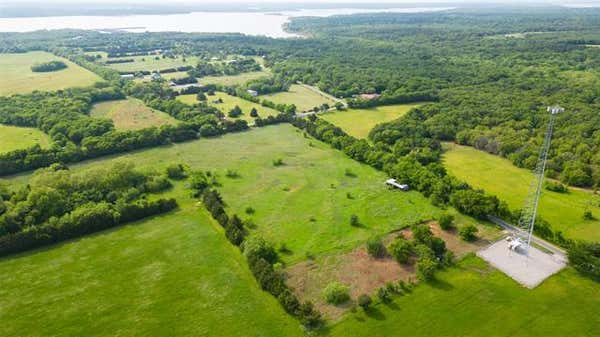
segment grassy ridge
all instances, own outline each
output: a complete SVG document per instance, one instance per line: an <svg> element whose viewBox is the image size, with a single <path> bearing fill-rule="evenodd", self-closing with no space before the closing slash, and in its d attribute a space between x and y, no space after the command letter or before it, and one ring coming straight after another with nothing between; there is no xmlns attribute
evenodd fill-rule
<svg viewBox="0 0 600 337"><path fill-rule="evenodd" d="M414 107L417 107L421 104L400 104L396 105L383 106L367 109L349 109L345 111L338 111L321 115L322 118L338 126L351 135L358 138L366 138L371 130L378 124L390 121L401 117Z"/></svg>
<svg viewBox="0 0 600 337"><path fill-rule="evenodd" d="M0 153L3 153L19 149L24 149L32 146L38 144L43 148L47 148L51 146L52 140L48 135L37 129L4 125L0 124Z"/></svg>
<svg viewBox="0 0 600 337"><path fill-rule="evenodd" d="M447 144L444 156L444 164L450 173L476 187L482 188L507 202L511 209L520 209L523 205L531 182L534 176L530 171L516 167L508 160L469 147ZM571 188L569 193L564 194L543 190L538 213L551 224L552 228L563 232L567 238L600 241L600 220L583 220L583 213L587 208L596 216L600 216L600 198L587 191Z"/></svg>
<svg viewBox="0 0 600 337"><path fill-rule="evenodd" d="M0 326L0 336L102 336L111 335L134 336L214 336L217 331L219 336L301 336L300 324L287 315L273 297L260 290L239 250L227 242L220 228L196 202L190 199L181 184L171 194L180 201L181 210L55 246L14 257L0 259L0 313L3 322Z"/></svg>
<svg viewBox="0 0 600 337"><path fill-rule="evenodd" d="M101 80L99 76L65 59L46 52L38 51L19 54L0 54L0 95L7 95L31 92L35 90L44 91L63 89L73 87L79 87L88 86ZM50 72L35 72L31 71L31 66L37 63L49 62L50 61L61 61L67 65L66 69Z"/></svg>
<svg viewBox="0 0 600 337"><path fill-rule="evenodd" d="M595 336L600 326L600 320L597 314L600 310L599 292L597 284L590 280L581 277L573 270L569 268L547 280L536 289L530 290L520 286L510 278L486 265L480 258L470 257L462 261L457 267L438 274L438 280L429 284L420 285L409 295L397 298L390 305L377 305L367 315L360 310L355 314L351 314L323 334L329 336L412 336L416 337L451 336L542 336L546 337L579 336Z"/></svg>
<svg viewBox="0 0 600 337"><path fill-rule="evenodd" d="M122 100L102 102L94 105L89 115L98 118L105 118L112 119L116 129L133 130L156 126L160 126L166 124L175 124L178 122L167 114L163 112L152 109L148 107L140 100L132 98Z"/></svg>

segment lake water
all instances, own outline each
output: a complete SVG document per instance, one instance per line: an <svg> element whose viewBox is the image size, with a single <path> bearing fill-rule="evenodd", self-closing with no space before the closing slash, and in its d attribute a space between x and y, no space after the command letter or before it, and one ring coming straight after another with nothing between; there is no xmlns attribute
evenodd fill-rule
<svg viewBox="0 0 600 337"><path fill-rule="evenodd" d="M131 32L151 32L174 31L180 32L233 33L242 33L250 35L263 35L271 37L292 37L296 35L283 31L283 26L291 17L310 16L325 17L333 15L346 15L360 13L391 12L398 13L410 13L445 10L452 9L448 7L419 8L360 9L352 8L326 9L311 9L295 11L287 11L275 13L247 12L194 12L182 14L107 16L74 16L54 17L0 18L0 32L24 32L47 29L49 30L66 28L92 30L121 30Z"/></svg>

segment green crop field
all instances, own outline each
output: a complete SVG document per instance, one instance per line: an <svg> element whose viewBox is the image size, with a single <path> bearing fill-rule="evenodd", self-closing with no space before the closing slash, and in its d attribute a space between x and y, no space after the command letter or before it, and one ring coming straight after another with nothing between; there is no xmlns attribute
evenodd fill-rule
<svg viewBox="0 0 600 337"><path fill-rule="evenodd" d="M287 92L282 92L264 95L259 97L278 103L291 104L295 104L298 112L307 111L326 103L332 106L336 103L330 99L319 94L301 85L292 84Z"/></svg>
<svg viewBox="0 0 600 337"><path fill-rule="evenodd" d="M2 317L0 336L215 336L302 336L300 324L286 313L271 295L260 290L239 250L227 241L219 225L192 199L181 184L168 193L178 199L181 208L177 211L54 246L0 260L0 313Z"/></svg>
<svg viewBox="0 0 600 337"><path fill-rule="evenodd" d="M172 163L186 163L193 169L216 170L223 186L219 188L229 206L231 212L253 220L257 227L252 231L261 233L269 240L279 244L284 242L292 254L282 256L286 262L305 260L307 253L315 255L354 248L375 233L384 233L420 221L440 216L442 210L434 206L418 192L402 192L388 189L385 185L385 174L351 160L343 154L318 141L306 138L291 125L276 125L257 129L247 132L226 135L215 139L206 139L164 147L145 150L105 159L90 161L73 167L107 166L113 160L130 160L140 167L163 168ZM351 227L349 221L352 214L356 214L362 223L361 227ZM226 178L226 170L234 170L239 174L239 178ZM28 177L24 175L11 179L15 182L26 183ZM280 157L285 165L275 167L272 161ZM244 210L248 207L254 208L255 214L246 215ZM346 175L347 169L352 176Z"/></svg>
<svg viewBox="0 0 600 337"><path fill-rule="evenodd" d="M140 129L155 126L160 126L166 124L175 124L178 122L167 114L163 112L152 109L148 107L140 100L132 98L127 98L129 99L102 102L94 105L90 113L91 117L112 119L116 128L125 130Z"/></svg>
<svg viewBox="0 0 600 337"><path fill-rule="evenodd" d="M127 56L123 57L106 59L104 58L99 61L102 62L106 62L106 60L129 59L134 59L136 62L122 63L106 64L107 67L123 72L150 71L156 71L164 69L173 68L184 66L196 66L198 59L195 57L186 57L184 62L183 56L178 56L175 58L163 58L159 55L157 60L155 55L145 55L143 56Z"/></svg>
<svg viewBox="0 0 600 337"><path fill-rule="evenodd" d="M437 274L437 281L417 286L411 294L395 298L394 302L386 305L378 304L366 313L361 310L347 316L340 322L323 333L328 336L412 336L416 337L451 336L510 336L527 337L536 336L553 337L574 336L589 337L596 336L600 326L600 300L600 291L597 284L578 275L573 269L569 268L550 278L533 290L522 287L505 275L487 265L479 258L473 256L465 259L456 267Z"/></svg>
<svg viewBox="0 0 600 337"><path fill-rule="evenodd" d="M236 85L241 85L251 80L263 77L271 76L271 72L267 69L263 69L262 71L248 72L243 73L235 75L219 76L208 76L200 78L199 81L202 84L218 84L227 86Z"/></svg>
<svg viewBox="0 0 600 337"><path fill-rule="evenodd" d="M6 95L28 93L35 90L44 91L56 90L74 87L82 87L91 85L96 82L101 81L100 77L93 73L65 59L46 52L38 51L33 52L14 54L0 54L0 95ZM50 61L63 61L68 67L59 71L45 72L35 72L31 71L31 66L37 63L49 62Z"/></svg>
<svg viewBox="0 0 600 337"><path fill-rule="evenodd" d="M530 184L534 176L532 172L516 167L509 161L503 158L480 151L470 147L447 144L444 156L444 164L450 173L476 187L482 188L488 192L497 196L508 203L510 209L520 209L523 205ZM553 229L562 231L566 237L571 238L596 241L600 240L600 220L583 220L583 214L585 210L591 210L594 216L600 216L600 196L594 195L589 191L570 188L570 192L565 194L543 190L538 212L545 220L549 221Z"/></svg>
<svg viewBox="0 0 600 337"><path fill-rule="evenodd" d="M236 105L240 107L243 113L239 118L245 120L250 124L254 124L254 119L250 115L251 108L255 108L258 112L259 117L263 118L279 114L278 111L271 108L265 107L238 97L232 96L222 92L215 92L215 96L207 96L207 102L211 105L218 108L220 110L225 114L227 119L227 113L235 107ZM187 104L194 104L198 102L194 93L190 95L181 95L176 98ZM224 103L214 103L220 98Z"/></svg>
<svg viewBox="0 0 600 337"><path fill-rule="evenodd" d="M349 109L345 111L338 111L325 114L320 117L340 127L349 134L358 138L366 138L375 125L396 119L407 113L411 109L420 105L421 104L401 104L397 105L383 106L367 109Z"/></svg>
<svg viewBox="0 0 600 337"><path fill-rule="evenodd" d="M52 142L51 137L37 129L33 128L19 127L0 124L0 153L8 152L19 149L24 149L32 146L38 144L43 148L49 148Z"/></svg>

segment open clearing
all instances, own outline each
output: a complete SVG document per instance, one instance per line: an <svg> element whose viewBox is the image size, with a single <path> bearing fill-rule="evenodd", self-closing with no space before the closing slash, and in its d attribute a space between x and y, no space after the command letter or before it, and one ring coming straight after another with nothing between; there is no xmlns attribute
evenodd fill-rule
<svg viewBox="0 0 600 337"><path fill-rule="evenodd" d="M416 269L414 264L401 265L392 257L388 255L382 258L375 258L369 255L364 244L358 248L346 253L326 255L313 260L298 263L285 270L288 277L288 284L294 288L297 295L302 299L311 300L327 318L334 320L340 318L347 309L351 307L351 303L338 306L327 304L322 297L323 286L336 281L350 286L351 302L355 304L358 297L362 294L374 294L377 289L384 286L388 282L395 282L401 279L407 281L416 279ZM492 242L501 234L494 226L478 225L479 230L478 239L474 242L465 242L458 237L457 230L447 231L442 231L436 223L429 223L430 227L435 236L443 239L448 249L455 253L458 258L478 250ZM399 234L408 239L413 238L409 228L389 234L383 240L387 247Z"/></svg>
<svg viewBox="0 0 600 337"><path fill-rule="evenodd" d="M368 109L350 109L343 111L337 111L321 115L322 118L338 126L351 135L358 138L367 138L370 131L378 124L394 120L402 116L413 108L417 107L422 104L399 104L397 105L382 106Z"/></svg>
<svg viewBox="0 0 600 337"><path fill-rule="evenodd" d="M385 174L348 158L343 154L316 140L303 137L299 130L287 124L265 127L212 139L206 139L134 152L119 156L84 162L73 167L105 166L116 160L130 160L140 167L163 168L172 163L187 163L192 169L216 170L222 185L219 189L229 207L229 212L251 219L257 226L251 231L262 233L269 241L279 244L284 243L291 252L282 256L287 263L305 260L309 254L316 256L337 251L348 251L363 243L369 236L391 232L419 221L437 218L443 211L433 205L417 191L403 192L388 189L384 183L386 178ZM358 215L361 227L352 227L349 220L352 214ZM239 174L239 178L226 178L226 170L234 170ZM12 181L26 183L28 176L14 177ZM272 161L280 157L285 165L275 167ZM245 214L246 207L252 207L255 212L250 215ZM459 217L459 222L472 221L465 217ZM345 175L347 169L353 176Z"/></svg>
<svg viewBox="0 0 600 337"><path fill-rule="evenodd" d="M330 336L411 336L415 337L450 336L529 336L559 337L568 336L595 336L600 328L600 318L597 314L600 310L600 290L597 284L590 280L579 276L571 267L548 279L538 287L532 290L523 287L507 276L491 267L477 257L469 256L452 269L436 274L437 281L417 286L410 294L396 298L388 305L378 304L365 313L361 310L347 315L323 334Z"/></svg>
<svg viewBox="0 0 600 337"><path fill-rule="evenodd" d="M287 92L280 92L258 96L276 103L292 104L296 105L298 112L302 112L307 111L326 103L332 106L336 103L330 99L315 92L301 85L292 84Z"/></svg>
<svg viewBox="0 0 600 337"><path fill-rule="evenodd" d="M0 124L0 153L8 152L19 149L24 149L38 144L43 148L49 148L53 140L48 135L37 129L33 128L19 127Z"/></svg>
<svg viewBox="0 0 600 337"><path fill-rule="evenodd" d="M91 85L94 83L102 80L99 76L65 59L43 51L14 54L0 54L0 95L6 95L28 93L35 90L44 91L58 90L73 87L82 87ZM61 61L68 65L66 69L50 72L35 72L31 71L31 66L35 64L50 61Z"/></svg>
<svg viewBox="0 0 600 337"><path fill-rule="evenodd" d="M267 77L271 75L271 73L268 69L264 69L260 71L258 71L241 73L236 75L216 76L207 76L198 79L201 84L218 84L227 86L236 85L240 85L244 84L248 81L263 77Z"/></svg>
<svg viewBox="0 0 600 337"><path fill-rule="evenodd" d="M509 160L469 147L452 144L445 144L444 164L450 173L476 187L481 188L507 202L511 209L521 209L534 174L527 170L516 167ZM568 193L560 193L543 190L539 208L539 215L550 223L553 229L562 231L565 236L569 238L596 241L600 240L600 220L583 220L583 213L587 208L596 216L600 216L600 197L587 191L574 188L570 188Z"/></svg>
<svg viewBox="0 0 600 337"><path fill-rule="evenodd" d="M254 124L254 119L250 115L251 108L255 108L258 112L259 117L264 118L271 116L279 115L278 111L271 108L261 106L261 105L221 92L215 92L215 96L207 96L207 102L220 110L225 114L226 118L231 118L227 116L228 112L233 109L236 105L240 107L243 113L239 118L247 121L250 125ZM188 95L181 95L177 97L177 99L190 105L198 103L195 93ZM221 99L223 103L215 103L217 99Z"/></svg>
<svg viewBox="0 0 600 337"><path fill-rule="evenodd" d="M0 326L0 336L214 336L217 331L219 336L302 336L300 324L284 312L276 299L259 288L239 250L227 241L221 229L197 203L188 197L189 193L179 184L176 189L167 193L177 198L181 207L177 211L54 246L0 260L0 312L3 322Z"/></svg>
<svg viewBox="0 0 600 337"><path fill-rule="evenodd" d="M176 124L177 121L166 113L149 108L140 100L132 98L127 99L102 102L94 105L89 115L96 118L107 118L113 120L114 124L117 129L128 130L140 129L155 126L160 126L166 124Z"/></svg>
<svg viewBox="0 0 600 337"><path fill-rule="evenodd" d="M98 62L104 63L108 60L133 59L135 62L120 63L106 64L104 65L110 68L122 72L151 71L157 71L170 68L175 68L183 66L195 66L198 61L196 57L187 57L177 56L176 58L172 58L153 55L144 55L142 56L127 56L116 58L102 59Z"/></svg>

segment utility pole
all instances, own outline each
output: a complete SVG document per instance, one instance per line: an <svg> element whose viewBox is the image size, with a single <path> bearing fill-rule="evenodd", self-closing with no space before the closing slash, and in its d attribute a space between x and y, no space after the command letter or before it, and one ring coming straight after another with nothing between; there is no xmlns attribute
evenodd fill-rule
<svg viewBox="0 0 600 337"><path fill-rule="evenodd" d="M519 226L526 231L527 237L522 239L526 241L525 250L528 254L535 222L539 201L543 186L544 176L548 154L552 137L555 120L558 113L564 112L564 108L557 105L555 106L550 106L546 109L551 115L548 124L543 143L538 158L534 172L535 176L530 186L528 193L519 221Z"/></svg>

